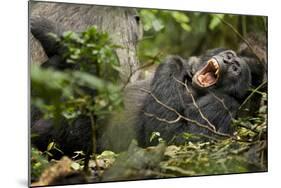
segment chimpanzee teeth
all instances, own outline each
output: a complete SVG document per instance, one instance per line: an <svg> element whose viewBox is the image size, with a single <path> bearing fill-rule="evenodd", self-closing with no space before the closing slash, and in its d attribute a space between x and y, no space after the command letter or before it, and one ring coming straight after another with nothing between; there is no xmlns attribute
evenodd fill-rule
<svg viewBox="0 0 281 188"><path fill-rule="evenodd" d="M219 69L217 69L215 73L215 75L218 75L219 71Z"/></svg>
<svg viewBox="0 0 281 188"><path fill-rule="evenodd" d="M213 61L213 65L218 71L219 66L217 62L215 61Z"/></svg>

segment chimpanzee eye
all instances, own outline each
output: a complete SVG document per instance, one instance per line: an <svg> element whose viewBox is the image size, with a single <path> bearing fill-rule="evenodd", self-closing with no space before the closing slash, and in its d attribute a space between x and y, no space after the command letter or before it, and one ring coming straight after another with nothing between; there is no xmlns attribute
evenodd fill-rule
<svg viewBox="0 0 281 188"><path fill-rule="evenodd" d="M230 52L229 52L226 54L226 58L229 60L231 60L233 58L233 54Z"/></svg>
<svg viewBox="0 0 281 188"><path fill-rule="evenodd" d="M236 65L232 65L232 70L235 72L239 71L238 70L238 66Z"/></svg>

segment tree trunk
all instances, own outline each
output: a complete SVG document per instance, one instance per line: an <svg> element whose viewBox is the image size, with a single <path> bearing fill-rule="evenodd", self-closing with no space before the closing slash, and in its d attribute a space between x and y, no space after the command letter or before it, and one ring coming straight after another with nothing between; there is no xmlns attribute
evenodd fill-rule
<svg viewBox="0 0 281 188"><path fill-rule="evenodd" d="M137 11L133 8L110 7L90 5L69 4L61 3L31 2L30 5L31 11L30 13L31 17L38 15L60 24L65 31L72 31L79 32L83 31L89 27L95 25L102 31L108 32L114 44L121 46L116 52L120 62L121 67L120 78L125 85L136 81L138 77L137 68L138 70L138 60L136 56L136 46L138 41L142 36L142 29L137 19ZM32 63L42 63L47 59L42 48L36 39L31 35L31 59Z"/></svg>

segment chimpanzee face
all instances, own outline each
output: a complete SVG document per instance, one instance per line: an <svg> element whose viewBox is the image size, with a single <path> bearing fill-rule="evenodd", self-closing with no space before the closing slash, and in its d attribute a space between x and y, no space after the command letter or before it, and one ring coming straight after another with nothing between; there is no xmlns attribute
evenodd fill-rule
<svg viewBox="0 0 281 188"><path fill-rule="evenodd" d="M239 57L234 51L230 50L214 50L212 53L212 51L204 57L205 56L201 57L200 64L196 70L194 74L192 79L192 83L195 87L203 89L213 89L220 90L224 92L238 96L244 95L247 89L249 88L251 79L249 67L243 58Z"/></svg>
<svg viewBox="0 0 281 188"><path fill-rule="evenodd" d="M237 56L235 52L231 50L224 50L224 51L217 53L212 56L206 61L200 63L202 64L200 68L195 73L193 77L193 84L201 88L206 88L217 85L217 86L221 84L218 83L223 83L223 79L234 80L239 79L239 77L243 73L242 68L246 65L242 65L246 63L241 58Z"/></svg>

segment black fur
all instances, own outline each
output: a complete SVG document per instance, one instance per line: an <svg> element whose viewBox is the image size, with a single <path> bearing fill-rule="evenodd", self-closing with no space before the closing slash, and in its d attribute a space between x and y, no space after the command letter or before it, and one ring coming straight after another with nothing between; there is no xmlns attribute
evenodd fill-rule
<svg viewBox="0 0 281 188"><path fill-rule="evenodd" d="M47 68L51 67L52 68L58 70L62 70L71 69L71 70L80 68L79 67L79 66L75 64L67 63L64 57L65 48L64 47L57 39L62 36L64 30L59 24L40 16L35 16L37 17L32 17L30 20L30 29L33 36L39 41L48 57L48 60L42 64L42 67Z"/></svg>
<svg viewBox="0 0 281 188"><path fill-rule="evenodd" d="M80 116L72 122L70 124L66 119L62 117L56 121L53 119L45 119L41 118L37 121L33 122L31 132L33 136L32 139L32 144L42 151L46 151L49 143L53 141L57 144L56 146L59 150L54 148L49 152L53 154L52 158L59 159L64 155L71 156L77 155L73 152L78 151L83 151L87 159L93 153L93 147L92 143L93 133L90 120L87 116L81 116Z"/></svg>
<svg viewBox="0 0 281 188"><path fill-rule="evenodd" d="M183 116L207 126L211 127L205 119L200 114L198 109L199 108L203 114L216 129L217 132L229 134L233 134L233 129L231 126L231 116L235 117L239 106L251 85L251 77L250 70L244 59L237 56L233 51L222 49L215 49L207 53L199 58L197 63L190 63L190 60L184 60L177 56L168 57L157 69L151 84L151 93L147 95L142 107L137 117L138 140L142 146L155 145L157 141L150 142L150 138L153 132L160 132L160 137L168 142L181 144L187 141L180 135L185 132L199 134L210 135L214 136L212 132L193 123L182 118L178 118L177 112ZM200 88L193 80L196 72L206 65L207 61L214 56L219 62L221 70L220 78L216 84L207 88ZM198 106L198 108L195 106L193 101L185 86L178 82L186 83ZM227 58L227 53L231 53L233 57ZM175 112L168 108L174 108ZM174 120L176 122L170 122Z"/></svg>
<svg viewBox="0 0 281 188"><path fill-rule="evenodd" d="M40 16L35 16L37 17L32 17L30 20L30 29L33 36L39 41L47 55L50 58L56 55L61 55L60 47L59 42L58 44L56 40L52 34L54 34L59 36L62 34L63 30L58 24Z"/></svg>

